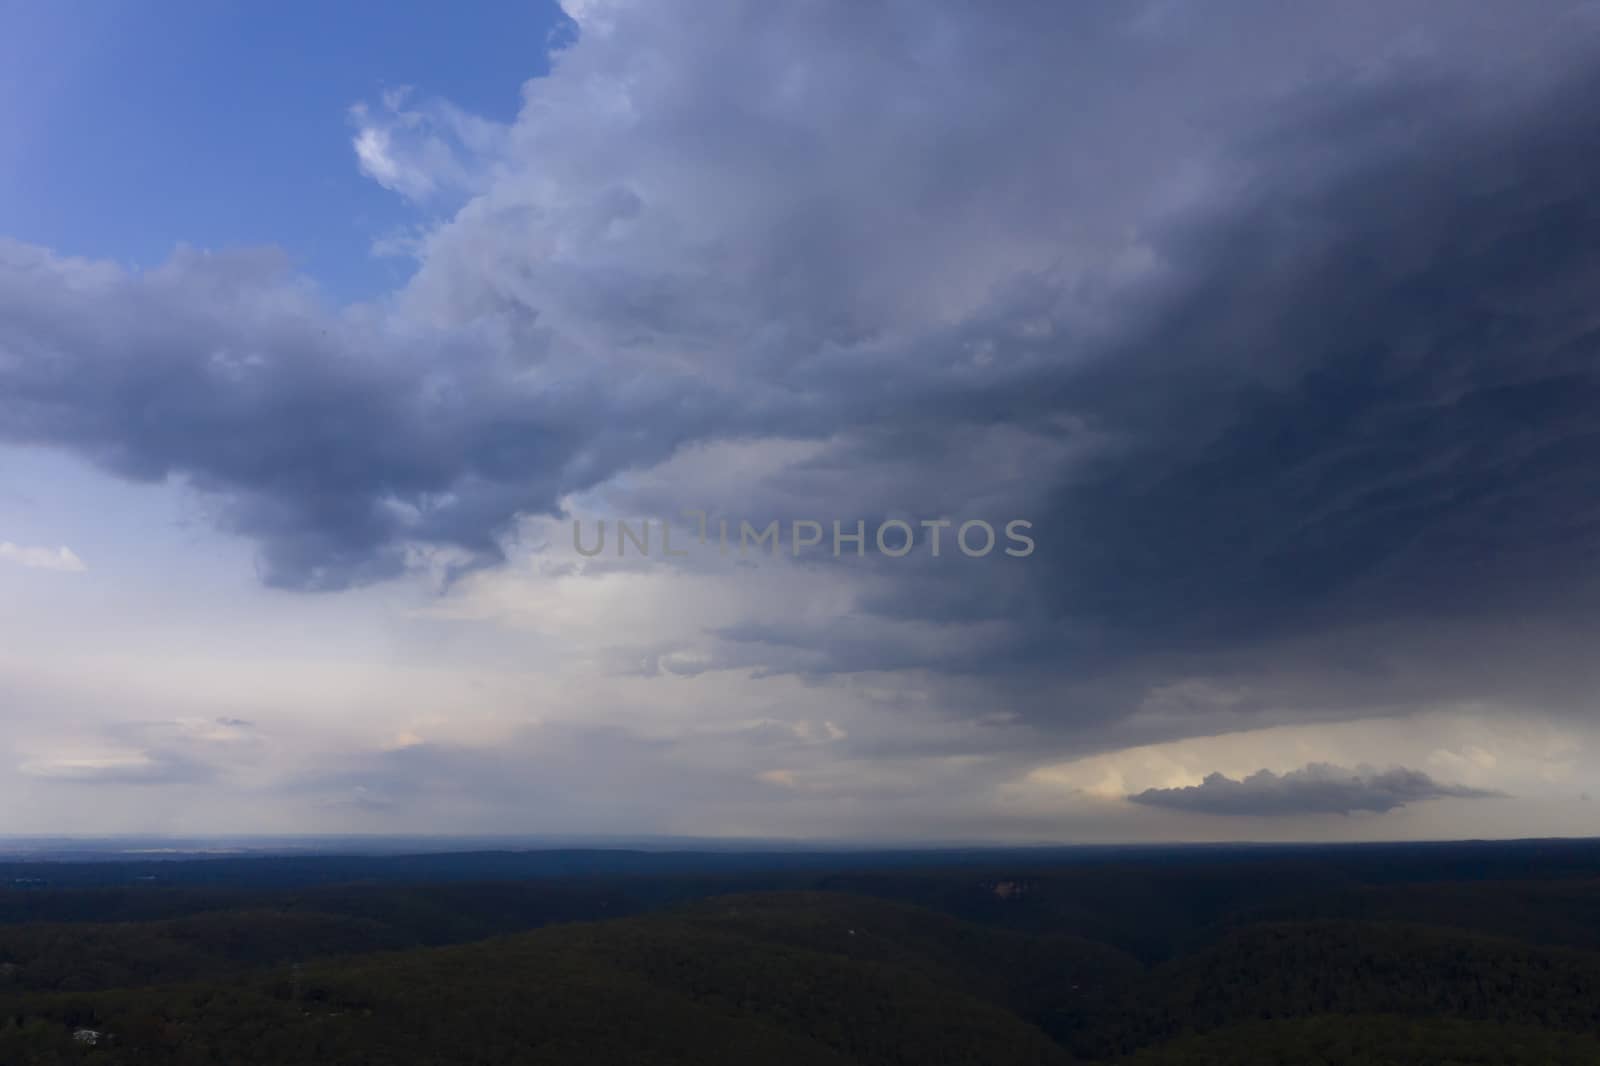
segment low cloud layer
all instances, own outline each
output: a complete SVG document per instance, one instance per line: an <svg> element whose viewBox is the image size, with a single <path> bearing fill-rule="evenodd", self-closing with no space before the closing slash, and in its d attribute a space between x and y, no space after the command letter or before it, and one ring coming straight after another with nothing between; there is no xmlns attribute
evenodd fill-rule
<svg viewBox="0 0 1600 1066"><path fill-rule="evenodd" d="M56 548L27 547L7 541L0 543L0 561L28 568L77 573L87 571L86 565L69 547L62 546Z"/></svg>
<svg viewBox="0 0 1600 1066"><path fill-rule="evenodd" d="M1279 775L1264 769L1239 781L1218 773L1209 774L1200 785L1177 788L1149 789L1128 797L1132 802L1152 807L1218 816L1283 817L1323 814L1383 813L1417 802L1446 798L1489 798L1503 795L1494 791L1439 783L1423 772L1402 768L1383 771L1350 770L1322 762Z"/></svg>

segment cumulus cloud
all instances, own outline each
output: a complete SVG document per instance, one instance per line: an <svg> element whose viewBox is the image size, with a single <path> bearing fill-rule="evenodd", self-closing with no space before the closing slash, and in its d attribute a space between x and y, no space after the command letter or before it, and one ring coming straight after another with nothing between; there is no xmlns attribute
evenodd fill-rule
<svg viewBox="0 0 1600 1066"><path fill-rule="evenodd" d="M1316 763L1280 775L1264 769L1237 781L1220 773L1208 774L1200 785L1177 788L1149 789L1128 797L1132 802L1148 806L1213 815L1246 816L1289 816L1323 814L1383 813L1412 803L1441 798L1490 798L1504 795L1494 791L1438 783L1422 771L1400 768L1381 771L1366 769L1350 770L1326 763Z"/></svg>

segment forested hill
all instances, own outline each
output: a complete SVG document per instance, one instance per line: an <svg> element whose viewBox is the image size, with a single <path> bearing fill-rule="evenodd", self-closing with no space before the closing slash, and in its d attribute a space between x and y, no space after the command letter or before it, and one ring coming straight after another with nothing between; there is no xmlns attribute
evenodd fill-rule
<svg viewBox="0 0 1600 1066"><path fill-rule="evenodd" d="M985 866L963 861L933 869L679 869L669 874L437 882L261 885L0 888L11 921L0 928L0 1063L196 1064L705 1063L973 1064L1050 1063L1600 1063L1600 877L1580 860L1584 846L1562 846L1545 865L1511 847L1468 871L1438 863L1411 880L1357 849L1112 858L1052 865L1034 855ZM1507 854L1525 861L1515 878Z"/></svg>

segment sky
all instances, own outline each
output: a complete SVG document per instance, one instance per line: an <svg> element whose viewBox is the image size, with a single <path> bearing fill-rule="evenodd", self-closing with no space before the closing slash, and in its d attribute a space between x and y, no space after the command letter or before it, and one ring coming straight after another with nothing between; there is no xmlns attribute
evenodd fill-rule
<svg viewBox="0 0 1600 1066"><path fill-rule="evenodd" d="M267 5L0 2L0 834L598 834L901 842L1323 841L1595 835L1600 784L1600 579L1600 221L1596 3L1251 2L577 0L555 3Z"/></svg>

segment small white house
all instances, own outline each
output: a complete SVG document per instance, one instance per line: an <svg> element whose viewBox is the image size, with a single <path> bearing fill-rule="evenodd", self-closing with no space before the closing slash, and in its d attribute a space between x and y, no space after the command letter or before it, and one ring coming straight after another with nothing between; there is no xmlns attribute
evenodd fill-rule
<svg viewBox="0 0 1600 1066"><path fill-rule="evenodd" d="M74 1040L80 1043L92 1046L97 1044L103 1039L104 1034L97 1030L86 1028L79 1028L74 1031L72 1035Z"/></svg>

